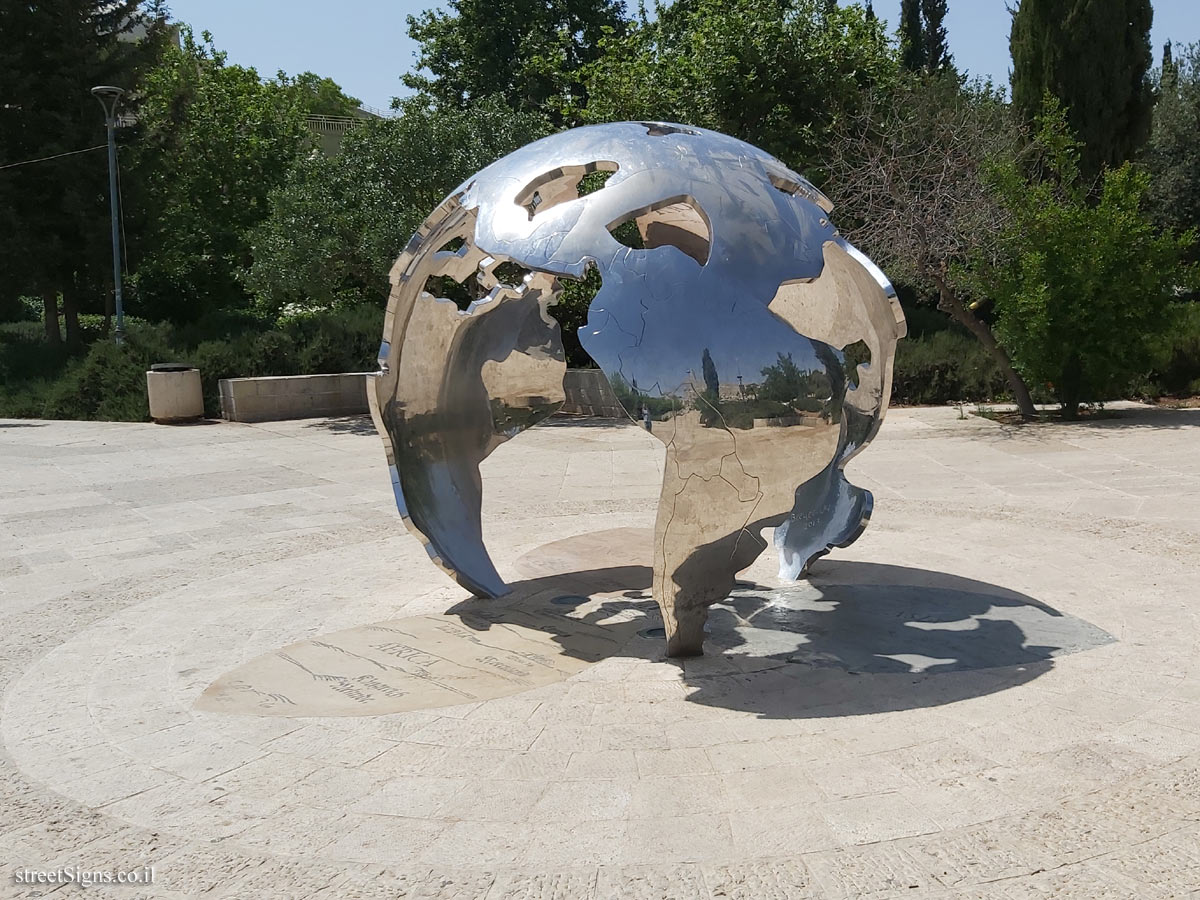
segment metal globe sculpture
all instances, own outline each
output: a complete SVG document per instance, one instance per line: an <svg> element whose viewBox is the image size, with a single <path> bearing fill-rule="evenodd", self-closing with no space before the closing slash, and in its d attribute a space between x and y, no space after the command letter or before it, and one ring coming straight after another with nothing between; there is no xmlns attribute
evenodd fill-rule
<svg viewBox="0 0 1200 900"><path fill-rule="evenodd" d="M378 375L369 391L374 420L385 442L398 509L435 562L476 595L493 598L508 591L482 543L480 464L498 445L553 413L564 400L565 357L558 325L549 312L567 279L584 279L594 267L602 282L577 335L629 414L666 445L665 474L655 529L653 596L662 610L669 656L701 654L708 606L728 596L736 575L765 550L764 529L773 528L783 578L798 578L816 557L855 541L871 515L872 495L846 481L842 467L875 435L887 408L896 340L905 334L904 318L890 283L871 262L840 237L828 218L832 205L812 184L763 151L725 135L675 124L629 122L573 129L532 143L485 168L451 193L420 227L394 265Z"/></svg>

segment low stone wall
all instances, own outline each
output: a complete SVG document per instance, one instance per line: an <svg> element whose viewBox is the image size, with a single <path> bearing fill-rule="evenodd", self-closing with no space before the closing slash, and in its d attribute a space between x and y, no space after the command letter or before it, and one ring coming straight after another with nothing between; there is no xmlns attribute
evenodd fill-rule
<svg viewBox="0 0 1200 900"><path fill-rule="evenodd" d="M620 404L606 378L599 369L568 369L564 379L564 392L566 398L560 412L571 415L580 415L628 420L628 416Z"/></svg>
<svg viewBox="0 0 1200 900"><path fill-rule="evenodd" d="M228 421L257 422L328 416L342 416L368 413L367 381L374 373L345 373L339 374L222 379L219 383L222 417ZM601 371L594 369L568 369L564 379L565 401L560 411L564 414L623 419L629 419Z"/></svg>
<svg viewBox="0 0 1200 900"><path fill-rule="evenodd" d="M824 421L820 415L814 414L799 414L787 416L777 416L765 418L753 418L753 428L774 427L783 427L806 426L811 427L819 425Z"/></svg>
<svg viewBox="0 0 1200 900"><path fill-rule="evenodd" d="M243 422L259 422L303 418L365 414L369 412L366 381L373 373L333 374L223 379L219 381L222 417L228 421Z"/></svg>

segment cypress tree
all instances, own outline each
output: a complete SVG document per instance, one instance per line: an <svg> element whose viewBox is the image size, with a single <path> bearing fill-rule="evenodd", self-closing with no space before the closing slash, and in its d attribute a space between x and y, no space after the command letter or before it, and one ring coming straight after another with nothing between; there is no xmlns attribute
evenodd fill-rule
<svg viewBox="0 0 1200 900"><path fill-rule="evenodd" d="M1148 137L1154 95L1147 76L1152 62L1150 31L1153 16L1150 0L1022 0L1013 14L1010 42L1013 63L1012 80L1013 105L1029 123L1041 112L1045 92L1055 95L1067 109L1069 125L1084 145L1080 161L1082 175L1093 180L1105 166L1116 166L1131 158Z"/></svg>
<svg viewBox="0 0 1200 900"><path fill-rule="evenodd" d="M931 73L938 73L953 69L953 58L948 49L947 32L944 22L948 9L948 0L922 0L921 13L923 18L924 66Z"/></svg>
<svg viewBox="0 0 1200 900"><path fill-rule="evenodd" d="M904 69L913 72L923 70L926 62L926 46L921 11L921 0L902 0L901 6L899 31L901 54L901 63Z"/></svg>
<svg viewBox="0 0 1200 900"><path fill-rule="evenodd" d="M1171 41L1167 40L1164 45L1163 52L1161 82L1161 88L1165 93L1168 89L1173 90L1177 80L1177 69L1173 59L1173 50Z"/></svg>

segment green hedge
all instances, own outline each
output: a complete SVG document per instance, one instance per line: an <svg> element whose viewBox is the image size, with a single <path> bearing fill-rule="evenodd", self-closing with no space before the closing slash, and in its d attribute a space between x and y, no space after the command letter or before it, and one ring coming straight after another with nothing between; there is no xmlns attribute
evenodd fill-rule
<svg viewBox="0 0 1200 900"><path fill-rule="evenodd" d="M914 405L943 404L960 401L980 402L1000 400L1007 397L1006 381L994 361L974 337L958 329L946 329L904 339L897 346L893 383L892 399L894 403Z"/></svg>
<svg viewBox="0 0 1200 900"><path fill-rule="evenodd" d="M1150 391L1155 394L1184 395L1190 396L1200 394L1200 302L1191 302L1178 305L1173 311L1173 323L1161 349L1161 363L1151 377Z"/></svg>
<svg viewBox="0 0 1200 900"><path fill-rule="evenodd" d="M40 321L23 321L0 324L0 418L56 418L143 421L148 418L144 372L155 362L184 362L198 367L202 373L207 414L219 414L217 383L221 378L373 370L382 328L383 311L368 303L327 311L301 314L266 322L249 314L224 315L178 329L127 318L128 343L119 349L103 333L102 316L80 316L85 345L73 351L47 344ZM940 320L915 309L909 323L922 326L897 346L892 402L913 405L1007 400L1007 385L995 364L974 338L957 327L935 329ZM1140 389L1148 394L1200 394L1200 303L1180 304L1176 324L1161 350L1161 365ZM661 414L657 398L646 399L654 415Z"/></svg>
<svg viewBox="0 0 1200 900"><path fill-rule="evenodd" d="M144 372L156 362L183 362L201 369L207 415L219 415L218 382L221 378L367 371L373 369L382 331L383 312L372 305L361 305L267 322L241 316L199 323L184 330L127 318L127 342L121 347L102 335L102 317L81 317L81 332L95 339L74 355L65 348L50 348L37 321L0 325L0 417L142 421L149 419Z"/></svg>

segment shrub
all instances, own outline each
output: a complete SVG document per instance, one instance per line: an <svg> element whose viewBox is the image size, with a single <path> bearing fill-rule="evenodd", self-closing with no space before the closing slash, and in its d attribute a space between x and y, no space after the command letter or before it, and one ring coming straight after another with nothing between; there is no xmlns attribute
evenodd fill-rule
<svg viewBox="0 0 1200 900"><path fill-rule="evenodd" d="M282 325L290 333L297 336L299 370L308 373L331 373L369 370L374 369L382 335L383 311L371 303L361 303L315 314L283 320Z"/></svg>
<svg viewBox="0 0 1200 900"><path fill-rule="evenodd" d="M1160 354L1162 360L1152 378L1153 393L1177 394L1200 394L1200 302L1180 304L1172 310L1172 324L1162 344Z"/></svg>
<svg viewBox="0 0 1200 900"><path fill-rule="evenodd" d="M118 348L110 338L96 339L103 330L102 316L81 317L81 330L93 340L87 349L72 356L65 346L52 347L45 340L40 322L32 321L0 324L0 416L144 421L148 415L144 372L155 362L184 362L201 370L207 415L219 414L218 380L225 378L373 370L382 332L383 312L373 304L358 304L332 310L308 312L269 323L253 316L234 313L214 315L181 329L127 317L127 342Z"/></svg>
<svg viewBox="0 0 1200 900"><path fill-rule="evenodd" d="M144 421L148 414L145 380L146 365L137 349L129 344L119 347L108 340L93 345L83 359L72 363L48 391L41 417L58 419L98 419L120 421Z"/></svg>
<svg viewBox="0 0 1200 900"><path fill-rule="evenodd" d="M43 417L47 397L55 382L47 379L35 379L14 384L0 381L0 418L39 418Z"/></svg>
<svg viewBox="0 0 1200 900"><path fill-rule="evenodd" d="M988 401L1006 396L1007 387L1005 379L993 359L973 337L961 330L955 328L930 333L923 337L903 339L898 343L893 379L892 402L903 404L942 404L958 401Z"/></svg>
<svg viewBox="0 0 1200 900"><path fill-rule="evenodd" d="M90 344L102 339L112 337L112 330L115 326L115 320L110 321L108 328L105 327L105 316L100 314L80 314L78 317L82 344ZM148 321L139 317L126 315L124 319L126 334L142 329L155 327Z"/></svg>
<svg viewBox="0 0 1200 900"><path fill-rule="evenodd" d="M243 333L227 339L202 341L184 359L201 370L206 411L210 416L219 414L219 380L226 378L347 372L373 370L382 332L383 312L372 304L359 304L331 311L309 312L280 319L271 330Z"/></svg>
<svg viewBox="0 0 1200 900"><path fill-rule="evenodd" d="M191 348L208 341L218 341L231 342L244 335L260 333L273 327L271 320L263 317L249 309L219 309L211 311L194 321L174 327L174 340L180 347Z"/></svg>
<svg viewBox="0 0 1200 900"><path fill-rule="evenodd" d="M31 380L52 379L60 372L72 353L64 344L52 345L45 340L43 326L38 322L25 321L0 325L0 383L12 390L22 381Z"/></svg>

